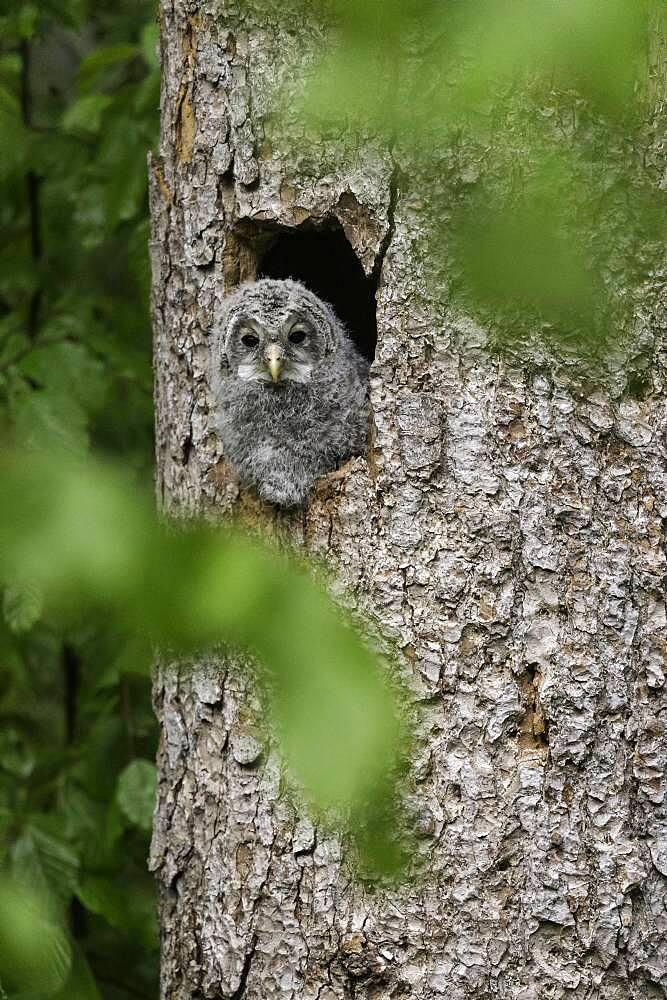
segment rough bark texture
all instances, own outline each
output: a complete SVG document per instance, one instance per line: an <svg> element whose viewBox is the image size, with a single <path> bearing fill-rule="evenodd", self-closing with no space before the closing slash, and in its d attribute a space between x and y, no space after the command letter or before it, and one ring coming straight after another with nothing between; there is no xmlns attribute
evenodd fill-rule
<svg viewBox="0 0 667 1000"><path fill-rule="evenodd" d="M279 756L260 729L261 710L245 673L228 662L205 662L190 681L166 669L156 679L156 706L163 730L152 863L160 885L163 938L162 995L173 1000L216 998L331 1000L399 997L532 1000L664 997L667 980L667 871L664 535L667 500L664 460L667 391L663 331L654 323L650 332L650 368L638 399L631 394L632 364L596 384L579 377L577 362L540 362L489 352L486 333L468 318L436 306L420 260L429 216L415 167L400 155L369 146L353 155L334 142L303 152L271 122L273 96L318 39L308 26L255 25L230 2L163 0L161 7L164 75L162 147L153 164L153 240L158 479L165 508L188 513L246 507L261 521L271 515L239 493L226 471L209 416L207 335L225 288L254 273L268 226L338 219L368 273L377 275L378 346L371 376L375 431L369 455L322 483L308 513L279 525L329 559L383 632L399 640L414 697L421 735L412 771L420 834L417 878L389 893L354 879L338 840L314 829L283 793Z"/></svg>

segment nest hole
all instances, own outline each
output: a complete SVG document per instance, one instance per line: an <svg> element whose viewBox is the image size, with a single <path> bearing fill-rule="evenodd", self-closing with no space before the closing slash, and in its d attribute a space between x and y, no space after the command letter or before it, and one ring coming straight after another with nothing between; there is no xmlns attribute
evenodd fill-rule
<svg viewBox="0 0 667 1000"><path fill-rule="evenodd" d="M376 307L376 284L374 278L367 276L340 224L332 224L327 228L280 229L270 236L259 256L257 271L257 278L292 279L300 281L313 292L331 305L346 327L358 350L371 362L374 358L377 336Z"/></svg>

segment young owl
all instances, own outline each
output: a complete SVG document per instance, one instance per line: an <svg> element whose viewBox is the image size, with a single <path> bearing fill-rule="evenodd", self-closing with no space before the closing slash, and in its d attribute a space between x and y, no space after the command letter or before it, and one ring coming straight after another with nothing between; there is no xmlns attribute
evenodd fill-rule
<svg viewBox="0 0 667 1000"><path fill-rule="evenodd" d="M224 300L213 343L213 386L217 415L217 428L224 447L224 453L243 485L254 487L263 499L286 508L304 505L316 478L336 468L344 459L364 451L368 429L368 362L359 354L332 308L297 281L263 279L243 285Z"/></svg>

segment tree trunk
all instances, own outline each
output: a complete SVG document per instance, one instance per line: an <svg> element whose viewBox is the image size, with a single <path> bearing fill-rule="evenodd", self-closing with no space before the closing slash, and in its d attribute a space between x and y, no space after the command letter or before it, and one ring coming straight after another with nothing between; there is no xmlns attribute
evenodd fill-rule
<svg viewBox="0 0 667 1000"><path fill-rule="evenodd" d="M248 675L228 661L208 660L189 678L165 668L156 676L155 699L162 730L152 863L160 886L163 998L328 1000L412 997L449 999L660 998L667 982L667 818L665 814L665 678L664 527L667 505L664 463L665 357L651 337L601 385L579 378L577 361L490 351L485 330L458 311L438 305L422 257L430 210L417 168L404 153L367 144L356 152L331 139L304 150L271 116L275 96L320 39L308 24L255 23L233 0L162 0L163 113L161 154L151 163L158 480L164 509L182 513L242 510L262 523L268 520L328 560L379 628L399 643L415 703L420 737L411 771L419 837L416 878L390 891L356 878L343 843L313 825L284 790L278 750L261 729L261 709ZM301 516L273 515L239 491L225 466L210 416L208 335L224 292L257 273L279 276L280 261L289 258L300 275L325 284L335 258L340 310L351 286L350 321L360 347L372 354L374 331L365 296L376 294L378 339L371 379L374 428L368 455L320 482L309 510Z"/></svg>

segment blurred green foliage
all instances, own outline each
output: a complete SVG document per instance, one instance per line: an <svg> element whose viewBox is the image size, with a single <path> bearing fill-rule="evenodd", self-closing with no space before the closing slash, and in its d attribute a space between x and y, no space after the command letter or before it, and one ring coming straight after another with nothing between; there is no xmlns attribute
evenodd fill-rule
<svg viewBox="0 0 667 1000"><path fill-rule="evenodd" d="M267 697L281 734L281 744L294 774L318 809L353 809L389 789L398 733L393 700L371 652L304 568L239 533L223 532L194 522L178 531L158 523L152 492L139 490L124 472L88 457L84 463L56 454L6 457L0 465L0 577L29 583L27 602L32 606L38 594L42 619L52 618L77 630L103 614L133 637L135 669L148 673L152 651L157 644L185 657L224 642L255 653L275 682L267 684ZM137 759L124 769L117 782L116 803L125 817L138 828L148 828L153 770Z"/></svg>
<svg viewBox="0 0 667 1000"><path fill-rule="evenodd" d="M2 438L27 454L34 446L84 457L90 448L121 460L138 484L152 480L152 438L146 154L157 139L159 96L154 0L6 0L0 9L0 424ZM117 623L97 611L68 622L49 611L38 588L5 574L0 642L0 868L15 881L0 888L0 981L7 995L124 998L157 995L158 940L154 885L145 867L149 835L146 803L153 794L156 724L151 710L149 678L127 653L126 639ZM51 496L50 482L33 483L38 495ZM40 558L46 565L57 556L44 547Z"/></svg>
<svg viewBox="0 0 667 1000"><path fill-rule="evenodd" d="M382 135L403 165L413 162L416 175L399 174L398 185L406 192L418 192L428 206L419 223L430 225L422 255L436 274L434 291L444 302L478 315L500 342L536 335L601 361L623 338L632 339L638 314L662 265L667 219L662 157L649 152L656 80L649 80L652 34L665 14L662 0L419 0L284 0L282 16L294 17L294 10L333 25L335 45L328 40L319 65L309 65L300 116L319 134L332 135L344 128L359 136ZM283 110L283 122L294 121L293 88ZM250 5L268 13L268 0L248 0Z"/></svg>

